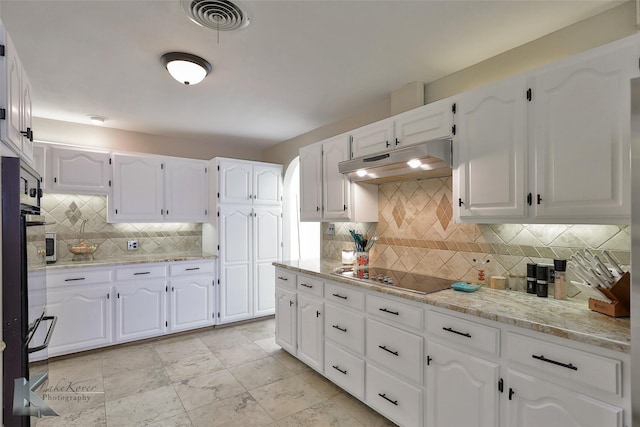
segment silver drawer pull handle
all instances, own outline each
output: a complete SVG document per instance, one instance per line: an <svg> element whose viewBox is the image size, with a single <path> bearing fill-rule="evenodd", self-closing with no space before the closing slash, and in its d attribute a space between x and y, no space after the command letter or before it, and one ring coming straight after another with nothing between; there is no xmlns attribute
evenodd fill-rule
<svg viewBox="0 0 640 427"><path fill-rule="evenodd" d="M309 285L305 283L301 283L300 285L302 286L310 289L314 287L311 285Z"/></svg>
<svg viewBox="0 0 640 427"><path fill-rule="evenodd" d="M288 281L288 278L280 276L278 276L278 278L279 280Z"/></svg>
<svg viewBox="0 0 640 427"><path fill-rule="evenodd" d="M548 363L563 367L569 369L577 371L579 369L578 368L570 363L568 364L560 362L550 359L546 358L542 355L536 356L538 355L532 355L532 358Z"/></svg>
<svg viewBox="0 0 640 427"><path fill-rule="evenodd" d="M333 293L335 294L331 294L335 297L345 300L349 299L348 298L347 296L343 296L339 294Z"/></svg>
<svg viewBox="0 0 640 427"><path fill-rule="evenodd" d="M192 267L194 268L186 268L185 271L193 271L201 269L198 267Z"/></svg>
<svg viewBox="0 0 640 427"><path fill-rule="evenodd" d="M79 277L81 278L73 278L65 279L65 282L74 281L81 281L86 279L83 277Z"/></svg>
<svg viewBox="0 0 640 427"><path fill-rule="evenodd" d="M398 400L393 400L387 397L385 393L378 393L379 396L396 406L398 406Z"/></svg>
<svg viewBox="0 0 640 427"><path fill-rule="evenodd" d="M446 331L469 338L471 338L471 336L469 333L461 332L455 330L449 327L443 327L442 329Z"/></svg>
<svg viewBox="0 0 640 427"><path fill-rule="evenodd" d="M333 368L341 373L345 375L347 375L347 370L343 370L339 368L340 367L336 365L332 365Z"/></svg>
<svg viewBox="0 0 640 427"><path fill-rule="evenodd" d="M137 272L133 274L135 275L147 275L151 273L147 271L148 272Z"/></svg>
<svg viewBox="0 0 640 427"><path fill-rule="evenodd" d="M347 329L346 328L342 328L338 325L332 325L332 327L345 333L347 332Z"/></svg>
<svg viewBox="0 0 640 427"><path fill-rule="evenodd" d="M391 311L385 308L379 308L380 311L391 314L395 315L399 315L399 312L395 311Z"/></svg>
<svg viewBox="0 0 640 427"><path fill-rule="evenodd" d="M385 346L379 345L379 348L388 352L396 356L399 356L399 353L396 351L391 350L389 349Z"/></svg>

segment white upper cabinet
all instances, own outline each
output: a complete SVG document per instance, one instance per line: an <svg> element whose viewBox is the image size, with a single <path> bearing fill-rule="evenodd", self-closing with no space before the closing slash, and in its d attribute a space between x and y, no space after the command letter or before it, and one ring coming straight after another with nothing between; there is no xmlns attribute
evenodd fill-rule
<svg viewBox="0 0 640 427"><path fill-rule="evenodd" d="M0 57L0 63L4 73L4 77L0 83L2 96L0 108L4 110L4 120L0 120L0 138L17 154L31 162L33 153L32 102L32 96L30 83L10 37L0 22L0 43L4 45L4 56Z"/></svg>
<svg viewBox="0 0 640 427"><path fill-rule="evenodd" d="M299 153L300 189L300 221L321 221L322 215L322 144L315 144L300 148Z"/></svg>
<svg viewBox="0 0 640 427"><path fill-rule="evenodd" d="M348 204L350 196L351 184L347 176L342 174L338 169L338 163L349 159L349 138L346 134L328 140L322 143L323 159L323 190L324 210L323 217L326 219L349 219Z"/></svg>
<svg viewBox="0 0 640 427"><path fill-rule="evenodd" d="M107 194L109 190L109 181L111 173L110 156L108 152L103 152L80 149L61 148L53 146L50 149L52 166L50 188L51 192L58 193L87 194Z"/></svg>
<svg viewBox="0 0 640 427"><path fill-rule="evenodd" d="M135 155L119 154L113 154L113 187L112 196L109 200L109 222L162 222L164 218L163 187L163 167L161 159L157 157L144 157Z"/></svg>
<svg viewBox="0 0 640 427"><path fill-rule="evenodd" d="M198 160L175 158L167 158L164 162L164 182L165 220L172 222L203 222L207 220L208 216L208 172L206 163Z"/></svg>
<svg viewBox="0 0 640 427"><path fill-rule="evenodd" d="M351 140L351 158L361 157L385 151L395 145L393 121L390 118L379 122L368 125L350 132Z"/></svg>
<svg viewBox="0 0 640 427"><path fill-rule="evenodd" d="M634 44L618 47L612 47L560 63L533 75L530 127L536 166L534 201L536 219L592 221L606 218L628 223L630 215L630 79L638 75L638 48Z"/></svg>
<svg viewBox="0 0 640 427"><path fill-rule="evenodd" d="M261 204L280 205L282 198L282 186L281 181L282 169L281 165L253 162L233 159L219 158L218 163L219 173L218 198L220 203L249 204Z"/></svg>
<svg viewBox="0 0 640 427"><path fill-rule="evenodd" d="M205 222L208 217L208 193L207 162L198 160L159 156L145 156L120 153L112 155L113 171L113 183L112 196L109 200L108 222Z"/></svg>
<svg viewBox="0 0 640 427"><path fill-rule="evenodd" d="M36 143L33 147L33 166L36 171L40 174L41 178L41 182L40 189L47 191L50 187L50 179L49 181L50 171L49 161L50 155L50 149L45 145Z"/></svg>
<svg viewBox="0 0 640 427"><path fill-rule="evenodd" d="M525 201L526 171L527 123L526 77L518 77L462 94L456 101L456 115L457 133L454 143L458 167L456 171L457 191L453 201L459 211L460 218L507 217L523 219L528 214Z"/></svg>
<svg viewBox="0 0 640 427"><path fill-rule="evenodd" d="M450 138L453 133L453 116L455 108L451 99L448 98L443 100L437 101L406 112L394 117L395 144L396 148L408 146L431 140L446 138Z"/></svg>

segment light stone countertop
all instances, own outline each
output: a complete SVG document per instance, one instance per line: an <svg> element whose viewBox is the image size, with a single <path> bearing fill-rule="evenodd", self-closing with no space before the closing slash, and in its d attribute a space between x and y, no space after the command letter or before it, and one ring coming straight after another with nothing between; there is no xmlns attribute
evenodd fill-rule
<svg viewBox="0 0 640 427"><path fill-rule="evenodd" d="M71 268L100 267L107 267L123 265L150 263L177 262L178 261L193 261L211 259L217 259L217 255L210 254L205 252L186 252L182 253L171 253L159 254L137 255L118 257L101 258L89 261L84 261L60 260L52 264L47 264L47 270L51 270Z"/></svg>
<svg viewBox="0 0 640 427"><path fill-rule="evenodd" d="M315 276L420 302L519 327L625 353L630 353L630 318L614 318L590 310L585 301L565 300L556 300L552 298L542 298L523 292L491 289L486 287L471 293L460 292L450 289L426 295L417 294L386 286L371 284L365 282L332 275L333 269L342 265L335 261L313 260L274 262L275 266Z"/></svg>

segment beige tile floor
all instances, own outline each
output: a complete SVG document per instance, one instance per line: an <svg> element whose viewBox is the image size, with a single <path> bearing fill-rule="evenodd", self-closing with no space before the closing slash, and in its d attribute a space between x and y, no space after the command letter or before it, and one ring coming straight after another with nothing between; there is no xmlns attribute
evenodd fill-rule
<svg viewBox="0 0 640 427"><path fill-rule="evenodd" d="M274 341L274 322L273 318L229 327L201 330L187 334L131 344L52 361L49 365L49 381L45 390L37 392L61 416L38 419L35 424L39 427L60 426L70 427L109 426L162 426L167 427L198 426L390 426L394 425L281 349Z"/></svg>

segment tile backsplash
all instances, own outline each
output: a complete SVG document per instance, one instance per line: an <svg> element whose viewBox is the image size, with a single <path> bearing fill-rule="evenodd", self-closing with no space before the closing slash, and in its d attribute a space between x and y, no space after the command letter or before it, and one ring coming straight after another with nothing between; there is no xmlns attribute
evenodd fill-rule
<svg viewBox="0 0 640 427"><path fill-rule="evenodd" d="M47 193L42 199L42 207L49 223L45 230L57 233L59 260L71 260L73 256L66 245L78 243L81 239L81 227L85 219L84 238L87 242L100 244L94 256L95 259L129 256L137 256L153 254L197 253L201 252L202 244L201 224L193 223L107 223L107 196L54 194ZM127 251L127 240L138 239L138 249L134 251Z"/></svg>
<svg viewBox="0 0 640 427"><path fill-rule="evenodd" d="M454 280L476 281L477 275L476 263L489 260L485 267L487 278L492 275L508 275L511 289L524 290L524 277L527 262L551 263L554 258L568 259L572 254L586 248L594 249L597 254L599 250L609 249L625 266L630 263L631 236L629 226L606 225L528 224L457 224L453 222L452 199L452 181L450 177L416 181L406 181L379 185L379 223L335 223L335 235L326 235L327 223L322 224L322 258L340 260L341 249L353 249L353 242L348 229L354 229L369 236L378 235L379 241L371 248L370 259L372 264L381 267L442 277ZM573 279L569 269L568 280Z"/></svg>

